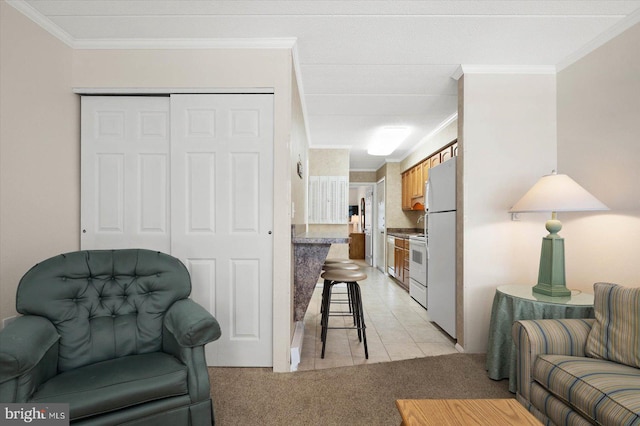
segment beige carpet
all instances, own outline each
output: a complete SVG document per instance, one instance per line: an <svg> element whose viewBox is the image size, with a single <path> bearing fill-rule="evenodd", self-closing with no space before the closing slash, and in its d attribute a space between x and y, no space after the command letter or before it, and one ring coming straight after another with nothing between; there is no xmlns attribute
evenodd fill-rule
<svg viewBox="0 0 640 426"><path fill-rule="evenodd" d="M508 380L494 381L488 378L485 369L485 355L456 354L383 363L290 373L272 373L270 368L210 368L211 392L214 404L216 426L242 425L400 425L401 419L395 406L395 399L494 398L511 398L515 396L508 391Z"/></svg>

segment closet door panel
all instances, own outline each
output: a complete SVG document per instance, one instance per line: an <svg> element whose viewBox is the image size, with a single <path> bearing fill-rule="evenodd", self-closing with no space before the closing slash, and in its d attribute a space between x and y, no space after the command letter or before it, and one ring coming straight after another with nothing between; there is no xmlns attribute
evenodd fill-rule
<svg viewBox="0 0 640 426"><path fill-rule="evenodd" d="M145 248L166 252L170 252L169 157L169 97L82 96L81 101L81 249Z"/></svg>
<svg viewBox="0 0 640 426"><path fill-rule="evenodd" d="M271 232L273 224L273 95L232 95L171 95L172 216L172 254L182 260L192 272L193 299L214 313L222 329L222 338L206 347L207 363L218 366L272 366L272 262L273 252Z"/></svg>

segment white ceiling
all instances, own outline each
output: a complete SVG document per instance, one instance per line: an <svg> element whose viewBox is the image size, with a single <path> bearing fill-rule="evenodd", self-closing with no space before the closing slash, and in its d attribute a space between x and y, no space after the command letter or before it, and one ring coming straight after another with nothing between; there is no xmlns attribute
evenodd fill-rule
<svg viewBox="0 0 640 426"><path fill-rule="evenodd" d="M351 147L350 167L355 170L376 170L386 159L365 154L367 143L376 128L387 125L409 125L413 130L411 135L387 160L398 161L404 158L423 138L457 112L457 82L452 77L461 64L479 66L489 69L493 66L515 66L525 70L551 72L566 65L615 33L616 29L640 21L640 0L506 1L481 0L459 1L346 1L263 0L203 1L175 0L163 1L99 0L55 1L45 0L7 0L71 45L116 41L156 40L263 39L295 38L305 103L311 147Z"/></svg>

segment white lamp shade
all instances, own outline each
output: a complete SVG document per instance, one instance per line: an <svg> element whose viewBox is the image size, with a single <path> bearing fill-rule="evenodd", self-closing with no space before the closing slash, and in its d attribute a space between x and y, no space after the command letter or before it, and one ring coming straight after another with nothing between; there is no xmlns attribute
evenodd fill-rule
<svg viewBox="0 0 640 426"><path fill-rule="evenodd" d="M509 211L513 213L528 212L549 212L572 211L596 211L609 210L609 208L588 192L567 175L555 173L543 176Z"/></svg>

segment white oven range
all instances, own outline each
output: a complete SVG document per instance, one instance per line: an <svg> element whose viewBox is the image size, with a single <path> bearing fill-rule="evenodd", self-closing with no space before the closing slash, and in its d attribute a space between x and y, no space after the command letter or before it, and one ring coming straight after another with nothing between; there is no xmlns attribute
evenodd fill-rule
<svg viewBox="0 0 640 426"><path fill-rule="evenodd" d="M410 249L409 256L410 261L409 270L410 279L409 288L410 296L424 307L427 308L427 271L428 265L427 260L426 235L416 235L409 238Z"/></svg>

